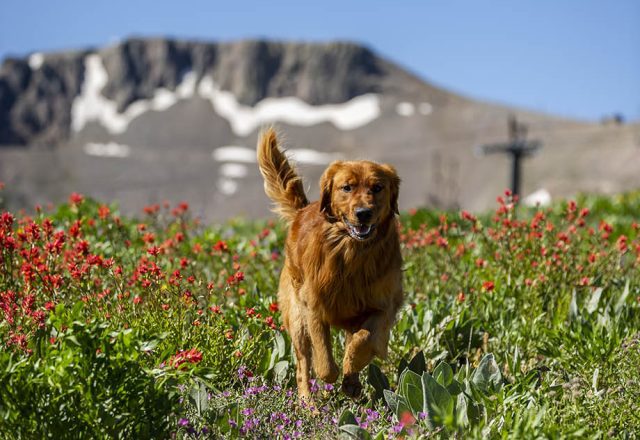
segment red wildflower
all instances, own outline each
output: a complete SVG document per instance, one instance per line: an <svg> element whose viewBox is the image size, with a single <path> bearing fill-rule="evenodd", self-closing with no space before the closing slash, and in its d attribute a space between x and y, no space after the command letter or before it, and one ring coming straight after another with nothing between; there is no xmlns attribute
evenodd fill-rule
<svg viewBox="0 0 640 440"><path fill-rule="evenodd" d="M416 420L415 418L410 411L405 411L401 414L399 422L403 426L410 426L414 424L415 424Z"/></svg>
<svg viewBox="0 0 640 440"><path fill-rule="evenodd" d="M276 325L275 325L273 317L269 316L265 318L265 322L267 326L274 330L276 329Z"/></svg>
<svg viewBox="0 0 640 440"><path fill-rule="evenodd" d="M100 205L98 209L98 214L99 218L103 220L107 218L109 216L110 212L110 210L108 206L104 205Z"/></svg>
<svg viewBox="0 0 640 440"><path fill-rule="evenodd" d="M213 247L214 250L219 252L228 251L228 246L226 242L221 240L219 240Z"/></svg>
<svg viewBox="0 0 640 440"><path fill-rule="evenodd" d="M618 238L617 242L617 246L619 251L623 253L627 251L628 249L628 238L624 235L622 235Z"/></svg>
<svg viewBox="0 0 640 440"><path fill-rule="evenodd" d="M153 204L155 205L149 205L144 207L143 210L147 215L152 215L156 214L159 211L160 207L158 204Z"/></svg>
<svg viewBox="0 0 640 440"><path fill-rule="evenodd" d="M494 282L492 281L484 281L482 285L482 290L485 291L489 292L494 290L495 286Z"/></svg>
<svg viewBox="0 0 640 440"><path fill-rule="evenodd" d="M590 282L590 281L589 277L584 277L580 280L579 285L582 286L589 286Z"/></svg>
<svg viewBox="0 0 640 440"><path fill-rule="evenodd" d="M447 248L448 246L448 242L445 238L441 237L438 237L436 241L436 243L438 247Z"/></svg>
<svg viewBox="0 0 640 440"><path fill-rule="evenodd" d="M186 350L181 350L174 355L169 361L169 364L176 368L180 367L182 364L187 363L198 364L202 359L202 353L193 347L192 349L185 351Z"/></svg>
<svg viewBox="0 0 640 440"><path fill-rule="evenodd" d="M274 313L278 311L279 309L277 302L276 302L269 304L269 310Z"/></svg>
<svg viewBox="0 0 640 440"><path fill-rule="evenodd" d="M81 194L74 192L69 196L69 203L73 205L77 205L81 204L84 200L84 196Z"/></svg>
<svg viewBox="0 0 640 440"><path fill-rule="evenodd" d="M461 210L461 218L464 220L471 221L469 222L475 223L477 219L476 217L471 214L467 211L463 210L462 212Z"/></svg>

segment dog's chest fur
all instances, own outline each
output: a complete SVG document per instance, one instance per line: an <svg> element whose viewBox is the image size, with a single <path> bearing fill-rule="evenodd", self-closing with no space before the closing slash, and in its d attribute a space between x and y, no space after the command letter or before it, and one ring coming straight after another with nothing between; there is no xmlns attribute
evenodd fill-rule
<svg viewBox="0 0 640 440"><path fill-rule="evenodd" d="M370 314L384 310L391 305L401 288L401 280L399 263L401 259L395 223L389 223L384 230L379 230L380 238L370 243L360 243L343 234L338 234L334 231L317 229L309 235L296 237L296 246L288 246L288 265L301 301L321 313L325 321L332 325L344 328L358 328Z"/></svg>

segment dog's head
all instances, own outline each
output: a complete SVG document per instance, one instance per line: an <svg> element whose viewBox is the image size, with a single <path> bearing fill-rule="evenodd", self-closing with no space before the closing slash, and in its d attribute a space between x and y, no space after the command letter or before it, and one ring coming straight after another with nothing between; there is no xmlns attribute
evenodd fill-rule
<svg viewBox="0 0 640 440"><path fill-rule="evenodd" d="M392 166L368 161L338 161L331 164L325 171L320 181L321 199L320 208L329 219L344 226L345 232L354 239L360 241L368 240L376 235L378 225L382 224L398 213L398 198L400 179Z"/></svg>

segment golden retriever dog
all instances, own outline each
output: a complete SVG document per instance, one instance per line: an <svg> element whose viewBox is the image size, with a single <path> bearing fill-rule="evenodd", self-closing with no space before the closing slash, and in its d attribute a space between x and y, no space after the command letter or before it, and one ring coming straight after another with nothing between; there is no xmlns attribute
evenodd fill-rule
<svg viewBox="0 0 640 440"><path fill-rule="evenodd" d="M332 350L330 326L344 330L346 343L344 351L342 392L353 398L359 397L363 388L358 374L375 356L386 358L390 332L403 299L400 246L396 220L400 179L392 166L368 161L336 161L329 165L320 179L321 199L310 204L304 191L302 182L279 147L275 131L267 128L258 139L257 154L259 168L264 179L265 192L275 204L274 211L287 222L289 227L285 250L285 263L280 277L278 299L285 327L290 334L297 361L296 376L299 397L310 398L310 371L312 366L316 376L328 384L338 380L339 372Z"/></svg>

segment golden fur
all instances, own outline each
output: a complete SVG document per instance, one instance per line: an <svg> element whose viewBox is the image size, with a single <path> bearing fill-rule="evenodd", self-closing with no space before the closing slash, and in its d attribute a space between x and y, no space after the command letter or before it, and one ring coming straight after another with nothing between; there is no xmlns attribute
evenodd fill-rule
<svg viewBox="0 0 640 440"><path fill-rule="evenodd" d="M278 299L285 327L290 334L297 361L296 374L299 396L310 397L309 381L311 366L319 378L328 383L334 383L340 374L331 347L330 326L343 329L346 334L342 390L351 397L359 396L362 388L358 374L376 356L383 358L387 355L389 334L403 300L401 258L396 218L400 180L393 167L368 161L336 161L326 169L320 181L321 200L309 204L303 189L302 182L280 149L274 129L269 129L260 135L257 148L258 164L264 179L265 192L275 203L274 210L290 225L285 249L286 257L279 284Z"/></svg>

